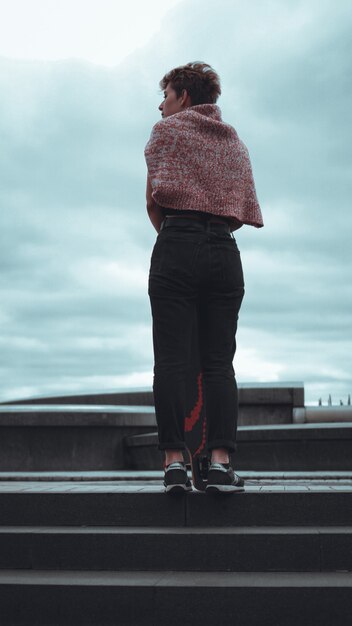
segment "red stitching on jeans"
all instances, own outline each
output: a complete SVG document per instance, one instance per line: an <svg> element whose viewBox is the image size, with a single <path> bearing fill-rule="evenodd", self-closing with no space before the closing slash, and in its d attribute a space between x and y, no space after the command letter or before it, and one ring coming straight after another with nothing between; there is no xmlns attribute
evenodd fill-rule
<svg viewBox="0 0 352 626"><path fill-rule="evenodd" d="M205 416L203 420L202 435L202 439L201 444L197 450L195 452L193 456L200 454L200 452L204 449L206 441L206 418Z"/></svg>
<svg viewBox="0 0 352 626"><path fill-rule="evenodd" d="M194 407L191 411L190 416L186 416L184 424L184 430L189 433L194 427L200 418L201 412L203 405L203 401L202 372L197 376L198 397L196 403ZM193 456L197 455L202 451L205 446L206 442L206 416L203 420L202 431L202 438L201 443L198 449L194 452Z"/></svg>
<svg viewBox="0 0 352 626"><path fill-rule="evenodd" d="M202 371L198 376L197 381L198 393L198 397L195 405L191 412L189 417L185 416L184 429L187 432L191 431L196 423L198 422L203 404L202 381Z"/></svg>

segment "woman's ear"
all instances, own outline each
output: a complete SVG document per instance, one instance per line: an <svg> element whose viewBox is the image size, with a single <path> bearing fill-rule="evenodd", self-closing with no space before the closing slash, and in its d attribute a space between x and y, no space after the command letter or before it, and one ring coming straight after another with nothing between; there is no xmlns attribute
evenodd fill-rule
<svg viewBox="0 0 352 626"><path fill-rule="evenodd" d="M181 106L183 106L187 107L192 106L191 98L190 97L186 89L184 89L182 90L181 101Z"/></svg>

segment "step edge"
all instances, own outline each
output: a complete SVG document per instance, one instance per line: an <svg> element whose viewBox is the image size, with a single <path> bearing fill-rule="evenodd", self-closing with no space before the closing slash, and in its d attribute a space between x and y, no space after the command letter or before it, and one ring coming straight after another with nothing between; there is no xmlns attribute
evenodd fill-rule
<svg viewBox="0 0 352 626"><path fill-rule="evenodd" d="M278 588L289 587L306 588L321 587L325 588L334 587L352 587L352 572L343 571L327 572L229 572L221 571L209 572L157 570L152 572L146 571L141 572L128 570L117 572L104 570L100 571L55 570L0 570L0 587L11 585L17 587L32 585L43 587L54 586L92 586L99 587L106 586L129 587L166 587L170 586L179 587L258 587Z"/></svg>

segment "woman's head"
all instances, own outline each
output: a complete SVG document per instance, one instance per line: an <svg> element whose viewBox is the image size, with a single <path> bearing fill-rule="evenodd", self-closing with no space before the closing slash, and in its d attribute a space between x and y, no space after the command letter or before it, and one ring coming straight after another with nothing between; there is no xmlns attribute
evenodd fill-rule
<svg viewBox="0 0 352 626"><path fill-rule="evenodd" d="M162 112L162 116L165 117L181 111L190 106L209 103L214 104L221 93L220 80L218 75L209 65L202 62L193 62L173 69L166 74L162 79L159 84L164 91L164 99L159 108Z"/></svg>

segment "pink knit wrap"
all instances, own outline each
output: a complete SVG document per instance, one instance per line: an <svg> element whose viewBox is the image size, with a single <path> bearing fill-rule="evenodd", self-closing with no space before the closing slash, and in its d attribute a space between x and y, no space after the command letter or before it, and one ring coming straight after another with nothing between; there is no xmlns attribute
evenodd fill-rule
<svg viewBox="0 0 352 626"><path fill-rule="evenodd" d="M145 157L152 188L152 197L158 205L168 208L197 210L223 216L234 217L244 224L252 225L259 228L263 226L263 219L257 198L248 150L232 126L223 122L220 108L214 104L204 104L193 106L159 121L153 127L150 138L145 148Z"/></svg>

